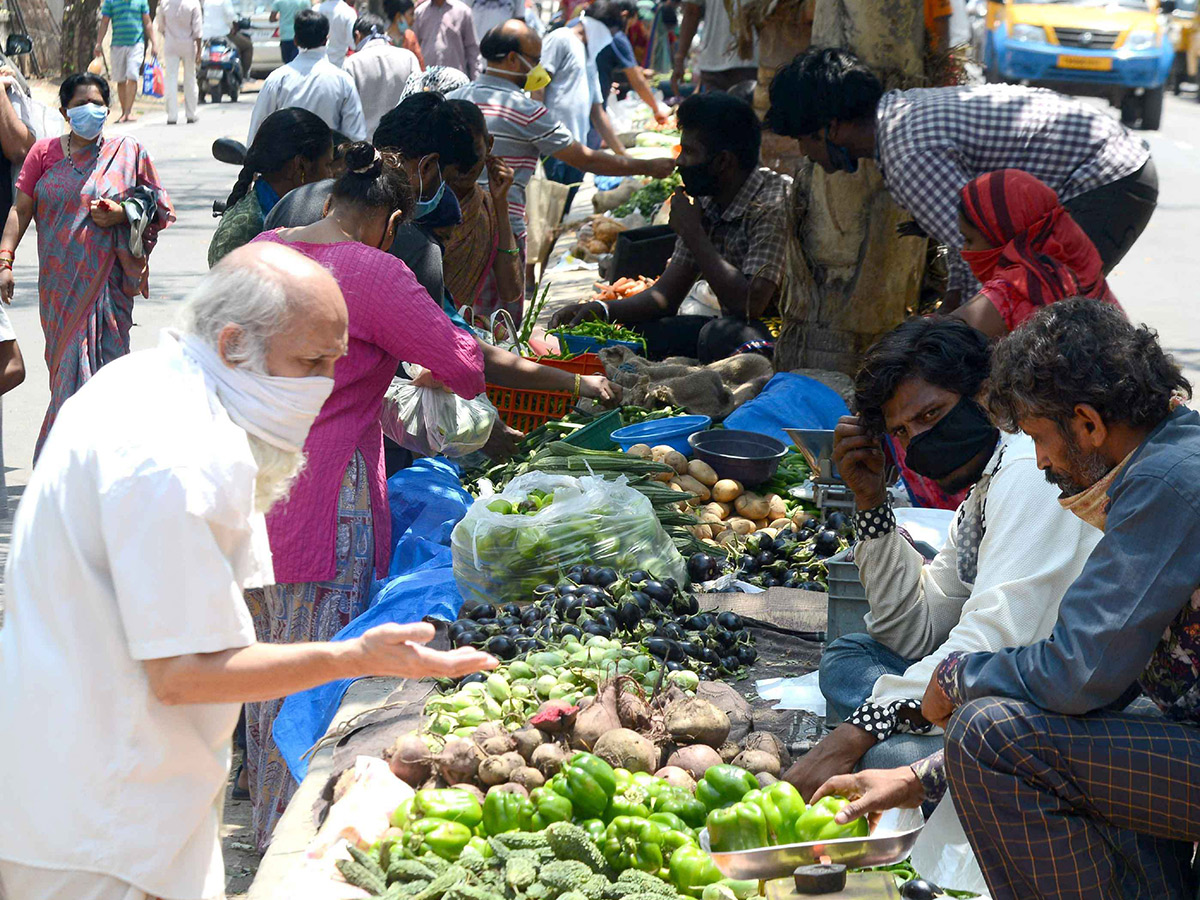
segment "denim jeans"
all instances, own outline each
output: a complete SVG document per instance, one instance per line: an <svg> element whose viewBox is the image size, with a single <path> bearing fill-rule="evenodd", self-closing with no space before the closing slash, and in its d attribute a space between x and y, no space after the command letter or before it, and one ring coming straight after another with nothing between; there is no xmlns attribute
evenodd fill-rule
<svg viewBox="0 0 1200 900"><path fill-rule="evenodd" d="M842 721L869 698L879 677L889 674L901 674L917 660L906 659L867 634L843 635L827 645L821 659L819 670L820 689L826 700L829 713ZM860 768L894 768L916 762L942 747L942 735L918 735L902 733L893 735L869 750L860 763Z"/></svg>

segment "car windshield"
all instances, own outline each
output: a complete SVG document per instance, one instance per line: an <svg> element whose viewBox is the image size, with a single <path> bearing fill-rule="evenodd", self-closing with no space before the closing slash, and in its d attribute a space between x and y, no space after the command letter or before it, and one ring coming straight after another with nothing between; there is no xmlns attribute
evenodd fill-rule
<svg viewBox="0 0 1200 900"><path fill-rule="evenodd" d="M1124 9L1131 9L1145 11L1151 11L1149 0L1021 0L1021 2L1036 5L1068 5L1072 6L1097 8L1113 6ZM1180 3L1180 7L1186 7L1188 0ZM1196 0L1190 0L1192 7L1196 5Z"/></svg>

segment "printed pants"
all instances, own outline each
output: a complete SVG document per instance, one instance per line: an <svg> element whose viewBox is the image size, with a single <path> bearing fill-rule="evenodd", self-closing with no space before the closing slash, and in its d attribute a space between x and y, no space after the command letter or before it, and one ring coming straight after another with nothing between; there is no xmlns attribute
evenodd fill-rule
<svg viewBox="0 0 1200 900"><path fill-rule="evenodd" d="M1200 728L1131 712L1099 712L1084 716L1054 715L1026 702L989 698L965 704L952 716L945 736L947 775L959 816L995 900L1095 900L1099 898L1194 898L1197 886L1190 865L1194 843L1200 836Z"/></svg>

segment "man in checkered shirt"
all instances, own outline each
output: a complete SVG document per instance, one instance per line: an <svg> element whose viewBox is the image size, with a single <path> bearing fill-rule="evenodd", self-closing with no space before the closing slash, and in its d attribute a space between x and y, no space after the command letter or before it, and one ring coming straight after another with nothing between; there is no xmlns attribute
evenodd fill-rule
<svg viewBox="0 0 1200 900"><path fill-rule="evenodd" d="M1157 202L1157 177L1149 148L1104 111L1047 90L1006 85L967 86L884 92L880 79L853 55L840 49L811 49L794 60L772 80L766 125L776 133L797 138L802 152L828 172L856 172L860 159L874 159L894 200L912 214L921 230L950 249L950 277L942 311L950 312L980 288L959 252L964 242L958 228L959 191L969 181L986 172L1009 168L1025 170L1051 187L1099 251L1106 275L1117 265L1146 226Z"/></svg>
<svg viewBox="0 0 1200 900"><path fill-rule="evenodd" d="M748 343L772 340L763 318L774 316L785 272L790 178L760 167L761 126L751 106L727 93L694 94L679 107L678 118L681 134L678 168L684 184L670 199L670 225L678 236L673 254L664 272L650 288L620 301L594 301L560 310L552 320L552 327L596 319L627 323L645 336L648 357L655 359L677 356L695 357L705 364L731 355ZM700 278L704 278L720 304L720 316L677 315L680 306Z"/></svg>

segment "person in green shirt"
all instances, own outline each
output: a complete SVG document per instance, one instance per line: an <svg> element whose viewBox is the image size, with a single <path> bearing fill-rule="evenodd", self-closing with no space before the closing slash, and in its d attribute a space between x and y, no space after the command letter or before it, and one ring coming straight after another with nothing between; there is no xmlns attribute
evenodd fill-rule
<svg viewBox="0 0 1200 900"><path fill-rule="evenodd" d="M311 0L274 0L270 17L270 21L278 23L278 29L282 61L285 65L293 60L297 56L298 51L294 38L294 23L295 17L300 11L312 8Z"/></svg>
<svg viewBox="0 0 1200 900"><path fill-rule="evenodd" d="M101 8L101 20L94 52L96 56L103 56L103 43L111 25L111 76L116 83L122 116L116 121L123 123L134 121L132 113L145 56L145 39L149 40L152 57L157 57L159 52L150 16L147 0L103 0Z"/></svg>

